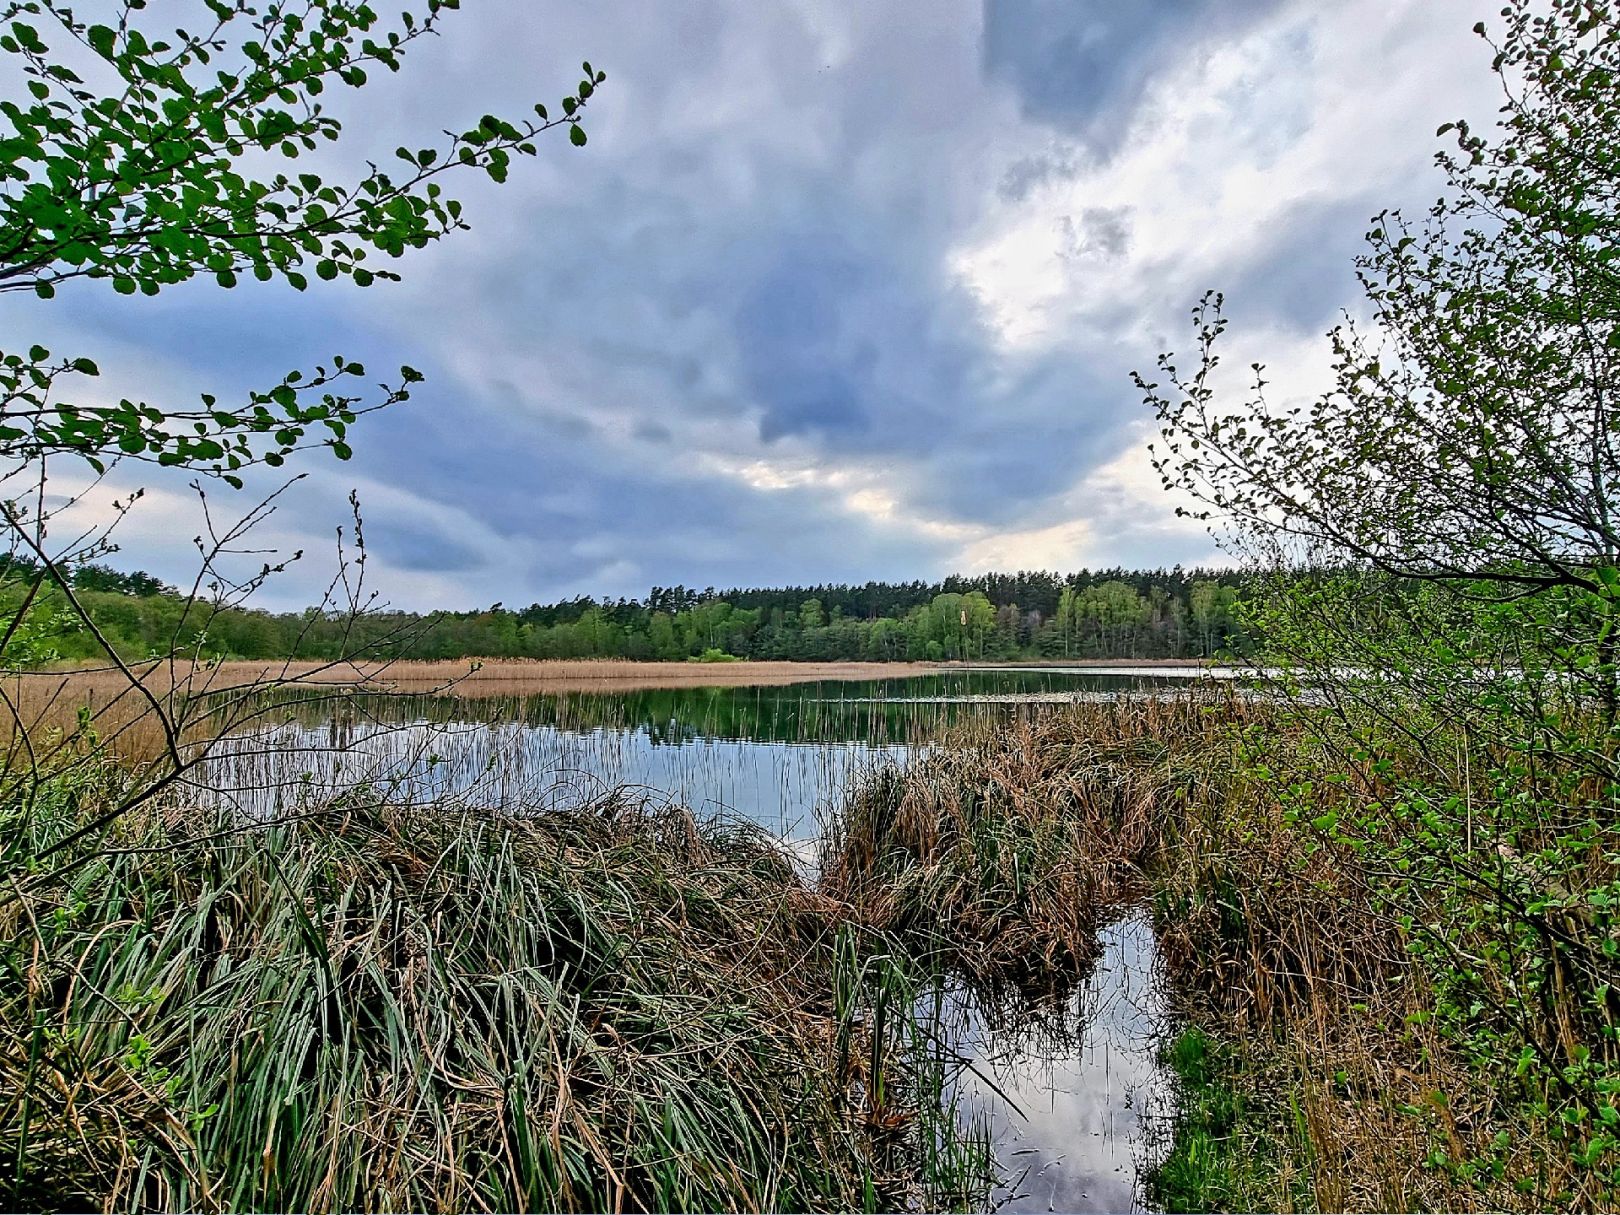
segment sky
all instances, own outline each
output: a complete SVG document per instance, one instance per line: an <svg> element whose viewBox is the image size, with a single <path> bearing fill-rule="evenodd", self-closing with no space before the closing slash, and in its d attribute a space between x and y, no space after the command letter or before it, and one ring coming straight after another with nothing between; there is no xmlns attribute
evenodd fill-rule
<svg viewBox="0 0 1620 1215"><path fill-rule="evenodd" d="M1469 30L1490 9L1464 0L1044 0L553 4L530 0L467 0L435 39L363 89L328 97L347 130L326 163L341 171L492 113L516 116L572 90L584 58L609 75L587 109L588 146L550 137L500 185L469 177L454 187L473 227L400 262L401 284L186 286L150 299L117 297L106 283L71 283L52 301L6 299L0 323L23 341L96 358L109 393L188 405L202 392L236 396L341 353L379 372L408 362L428 376L409 403L362 420L350 463L307 452L289 470L305 474L243 547L306 555L260 595L263 607L310 603L335 568L335 534L354 489L364 509L368 584L394 606L417 610L523 604L581 594L642 596L651 585L730 586L935 578L951 572L1208 563L1222 558L1200 526L1178 518L1146 456L1154 425L1129 374L1190 345L1190 309L1209 287L1227 293L1232 365L1265 362L1278 394L1308 394L1325 386L1328 327L1364 309L1352 266L1370 217L1388 206L1420 211L1439 193L1437 125L1462 116L1486 124L1498 103L1488 47ZM111 499L139 485L147 494L118 528L115 564L189 584L202 515L183 475L124 467L83 499L60 529L108 519ZM251 498L218 485L204 487L217 520L249 509ZM53 491L76 488L63 468Z"/></svg>

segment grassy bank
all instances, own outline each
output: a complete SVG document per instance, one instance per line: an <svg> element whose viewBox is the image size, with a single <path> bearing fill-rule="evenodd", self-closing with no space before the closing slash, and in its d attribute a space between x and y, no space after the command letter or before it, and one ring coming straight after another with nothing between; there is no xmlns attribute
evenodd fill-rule
<svg viewBox="0 0 1620 1215"><path fill-rule="evenodd" d="M698 825L688 814L609 801L573 812L528 818L380 806L361 792L300 822L214 835L191 814L144 812L56 877L13 871L13 895L0 911L3 1016L0 1204L10 1208L367 1209L862 1209L974 1204L987 1181L986 1145L963 1135L938 1100L944 1084L903 1014L914 971L847 920L838 904L807 889L774 843L749 829ZM5 823L36 855L99 803L116 772L79 770L58 779L27 817Z"/></svg>

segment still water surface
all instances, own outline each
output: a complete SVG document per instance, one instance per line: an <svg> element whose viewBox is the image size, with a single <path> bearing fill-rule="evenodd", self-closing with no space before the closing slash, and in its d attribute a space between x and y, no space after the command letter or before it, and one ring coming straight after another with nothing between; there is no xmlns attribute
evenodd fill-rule
<svg viewBox="0 0 1620 1215"><path fill-rule="evenodd" d="M397 800L428 801L450 794L478 804L546 808L619 787L688 805L697 813L750 817L783 840L809 867L821 815L865 766L904 759L965 714L1009 721L1071 702L1171 693L1197 684L1199 672L1159 668L1087 669L958 670L910 679L478 698L351 698L340 703L288 704L276 725L227 740L199 781L255 816L283 813L360 782L373 782ZM1035 1016L1011 1019L958 994L945 1011L942 1030L964 1063L956 1085L962 1117L990 1128L1003 1176L994 1201L1003 1210L1124 1211L1143 1205L1139 1176L1161 1145L1154 1121L1168 1112L1168 1085L1156 1059L1164 1027L1151 926L1143 913L1133 912L1102 930L1100 961L1079 990L1055 998Z"/></svg>

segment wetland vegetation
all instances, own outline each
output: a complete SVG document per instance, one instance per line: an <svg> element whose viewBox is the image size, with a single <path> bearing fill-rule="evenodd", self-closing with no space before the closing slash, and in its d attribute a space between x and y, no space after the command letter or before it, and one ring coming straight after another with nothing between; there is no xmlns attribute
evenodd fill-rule
<svg viewBox="0 0 1620 1215"><path fill-rule="evenodd" d="M1613 1209L1620 1204L1620 544L1612 500L1620 469L1612 391L1620 358L1620 16L1588 0L1509 0L1488 37L1505 96L1495 129L1445 125L1444 196L1422 220L1379 215L1358 266L1372 322L1333 330L1331 387L1315 401L1273 400L1260 363L1245 395L1224 370L1225 300L1212 293L1193 312L1194 353L1136 381L1162 432L1152 458L1168 486L1226 542L1242 572L1044 575L585 600L428 620L373 611L361 551L347 550L323 602L291 616L247 606L277 568L228 573L278 496L198 540L203 571L186 593L109 569L105 529L54 547L46 465L147 461L241 486L243 470L321 445L343 460L359 415L406 399L419 372L373 394L341 358L231 406L169 411L81 391L97 366L38 348L0 358L6 535L0 700L10 721L0 783L0 1203L21 1209L887 1209L1155 1205L1173 1209ZM369 7L314 3L305 19L210 0L213 33L153 43L132 0L114 25L91 24L44 0L0 7L0 51L22 67L37 106L6 101L0 171L0 287L46 299L81 277L152 295L199 276L376 281L371 252L398 258L463 226L442 174L481 171L498 185L548 131L584 147L583 108L607 78L588 64L558 113L481 122L353 182L237 173L249 150L298 157L341 129L313 98L401 60L456 4L432 2L380 42ZM934 659L1205 656L1224 648L1255 660L1238 680L1130 668L761 670L727 658ZM400 661L451 656L668 658L668 678L572 670L542 691L492 671L458 684ZM108 105L45 45L39 14L114 74ZM201 72L229 52L241 77Z"/></svg>
<svg viewBox="0 0 1620 1215"><path fill-rule="evenodd" d="M1073 834L1027 842L1033 823L997 824L1000 807L927 853L900 853L872 817L904 787L929 788L911 753L956 754L955 732L989 740L1053 706L1016 695L1033 680L1098 690L1097 676L1002 672L1003 699L985 699L986 676L940 675L901 683L873 742L872 717L833 711L844 683L485 701L346 698L277 703L278 723L214 749L196 790L132 809L109 832L74 840L83 818L142 779L140 770L68 755L33 797L17 856L39 861L3 912L24 951L10 956L7 1125L17 1146L10 1200L21 1206L421 1206L885 1209L1012 1202L1047 1189L1108 1206L1135 1192L1137 1153L1149 1151L1129 1102L1162 1094L1147 1022L1127 1042L1143 1069L1132 1090L1072 1093L1092 1123L1053 1122L1015 1150L1044 1155L1037 1178L990 1133L1027 1125L1015 1100L1053 1100L1040 1069L1067 1065L1083 1078L1093 1006L1112 987L1151 984L1151 947L1098 974L1100 928L1134 903L1116 888L1116 857L1095 872L1074 852L1063 885L1046 872ZM757 798L735 798L739 770L815 821L795 839ZM371 765L315 785L294 775L322 750ZM678 757L687 786L648 769L653 752ZM1033 906L1011 886L1022 867L1039 883ZM593 775L590 787L555 788L570 769ZM245 799L256 789L285 796L268 810ZM1148 702L1118 702L1117 714L1156 713ZM944 915L918 914L918 899L938 898ZM449 783L412 784L447 768ZM231 795L204 809L203 789Z"/></svg>

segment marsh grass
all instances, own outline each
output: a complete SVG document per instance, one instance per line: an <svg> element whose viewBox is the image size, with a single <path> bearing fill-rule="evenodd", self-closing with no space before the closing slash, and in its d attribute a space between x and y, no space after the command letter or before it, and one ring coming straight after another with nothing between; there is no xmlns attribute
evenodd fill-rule
<svg viewBox="0 0 1620 1215"><path fill-rule="evenodd" d="M988 1187L989 1153L941 1101L947 1060L928 1052L908 1009L924 978L912 960L846 919L837 903L805 887L775 841L744 825L701 824L684 811L610 798L574 811L522 817L446 806L412 810L382 805L361 788L312 817L251 830L175 808L145 807L50 880L0 909L4 939L0 1205L18 1208L359 1209L887 1209L975 1204ZM78 771L7 830L33 832L39 847L68 831L117 773Z"/></svg>
<svg viewBox="0 0 1620 1215"><path fill-rule="evenodd" d="M1184 1105L1183 1134L1220 1143L1245 1180L1245 1205L1323 1209L1545 1210L1606 1208L1614 1200L1598 1156L1584 1145L1600 1137L1565 1091L1531 1075L1517 1058L1536 1038L1555 1037L1579 1083L1581 1061L1607 1049L1613 1025L1577 1025L1580 979L1573 963L1604 942L1576 915L1557 926L1569 939L1551 968L1570 984L1551 1017L1522 1016L1495 1053L1479 1053L1468 1034L1498 1015L1488 994L1538 990L1528 966L1534 956L1487 917L1449 920L1436 893L1385 863L1357 837L1331 828L1352 819L1391 836L1401 829L1377 814L1379 773L1367 773L1364 786L1306 775L1280 786L1273 769L1314 746L1309 715L1268 716L1255 708L1245 726L1209 737L1206 780L1175 815L1175 844L1150 871L1161 959L1184 1021L1208 1030L1215 1082L1242 1092L1241 1112L1220 1135L1203 1128L1203 1085L1192 1085ZM1487 998L1462 1009L1422 962L1419 944L1445 933ZM1603 890L1609 879L1606 860L1595 852L1583 889ZM1189 1206L1200 1210L1227 1201L1218 1185ZM1257 1157L1277 1166L1259 1176L1241 1163Z"/></svg>
<svg viewBox="0 0 1620 1215"><path fill-rule="evenodd" d="M1309 716L1220 692L1208 696L1081 705L1016 722L968 722L907 764L882 766L848 792L830 822L822 862L825 889L875 928L949 951L946 963L992 988L1014 976L1025 990L1086 973L1100 916L1130 901L1151 907L1171 1015L1198 1036L1197 1057L1165 1060L1181 1077L1181 1114L1155 1183L1158 1200L1180 1209L1537 1209L1604 1205L1601 1174L1582 1165L1579 1133L1528 1084L1515 1084L1511 1059L1472 1059L1435 1020L1442 997L1413 958L1411 930L1398 909L1374 899L1380 877L1352 842L1301 825L1301 818L1346 811L1354 796L1343 784L1296 785L1289 806L1254 756L1257 741L1274 757L1309 744ZM1494 943L1482 933L1462 944L1488 960Z"/></svg>
<svg viewBox="0 0 1620 1215"><path fill-rule="evenodd" d="M3 1199L15 1206L856 1209L979 1204L994 1172L985 1133L959 1106L937 994L959 980L988 1014L1036 1024L1091 972L1102 918L1127 904L1151 907L1171 1009L1190 1033L1166 1059L1181 1079L1182 1111L1156 1184L1172 1208L1466 1210L1601 1205L1552 1116L1527 1116L1501 1066L1467 1061L1429 1016L1436 1003L1398 916L1368 899L1377 879L1359 850L1298 822L1351 804L1345 785L1302 786L1291 808L1255 764L1256 740L1278 753L1308 744L1309 719L1220 688L1195 694L969 716L940 730L921 717L906 761L880 759L827 808L815 883L758 828L700 822L681 809L611 793L489 810L451 799L412 807L365 786L311 800L293 820L253 830L172 802L152 802L0 894L5 1022L0 1142L11 1145ZM4 823L11 858L48 849L134 777L101 762L68 765Z"/></svg>
<svg viewBox="0 0 1620 1215"><path fill-rule="evenodd" d="M881 764L848 790L826 826L821 864L824 890L852 904L873 928L922 934L951 943L955 964L990 981L1020 975L1026 983L1053 982L1094 960L1100 917L1140 894L1143 866L1169 846L1182 788L1197 775L1187 764L1198 752L1177 744L1178 737L1214 732L1209 718L1222 709L1198 697L1093 704L1005 721L966 721L907 763Z"/></svg>

